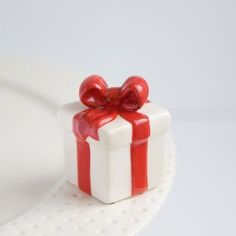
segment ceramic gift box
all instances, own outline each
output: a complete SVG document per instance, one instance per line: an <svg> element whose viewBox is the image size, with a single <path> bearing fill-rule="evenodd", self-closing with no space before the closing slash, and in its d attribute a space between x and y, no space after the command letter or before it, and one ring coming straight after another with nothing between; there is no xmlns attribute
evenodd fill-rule
<svg viewBox="0 0 236 236"><path fill-rule="evenodd" d="M93 75L84 80L81 84L79 94L81 102L77 101L66 105L61 108L58 113L59 122L63 128L64 141L65 147L65 168L67 180L85 192L105 203L111 203L142 193L147 190L159 186L162 180L166 163L167 134L170 124L170 115L166 110L148 101L148 86L146 81L140 77L136 76L128 78L120 88L109 88L103 78L97 75Z"/></svg>

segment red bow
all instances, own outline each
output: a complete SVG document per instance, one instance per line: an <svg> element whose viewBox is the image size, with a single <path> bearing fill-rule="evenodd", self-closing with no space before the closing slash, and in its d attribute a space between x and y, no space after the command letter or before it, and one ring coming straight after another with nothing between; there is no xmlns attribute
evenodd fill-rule
<svg viewBox="0 0 236 236"><path fill-rule="evenodd" d="M92 75L83 81L80 87L80 91L79 93L81 102L89 107L94 108L102 107L107 109L111 108L129 111L135 111L141 108L147 100L149 90L146 81L142 78L137 76L133 76L127 79L121 87L112 88L108 88L107 84L101 76L96 75Z"/></svg>
<svg viewBox="0 0 236 236"><path fill-rule="evenodd" d="M137 112L147 101L148 94L149 90L146 81L142 78L137 76L133 76L127 79L121 87L109 88L103 78L97 75L92 75L82 82L79 93L81 102L89 108L76 114L73 119L73 131L77 139L78 167L78 180L80 189L90 194L91 194L90 173L90 152L89 145L85 140L89 136L97 140L99 139L98 134L98 129L109 122L115 119L119 115L132 124L133 133L132 134L131 155L132 169L132 194L134 195L144 191L147 187L147 156L147 138L149 137L150 133L149 121L147 116L141 113Z"/></svg>

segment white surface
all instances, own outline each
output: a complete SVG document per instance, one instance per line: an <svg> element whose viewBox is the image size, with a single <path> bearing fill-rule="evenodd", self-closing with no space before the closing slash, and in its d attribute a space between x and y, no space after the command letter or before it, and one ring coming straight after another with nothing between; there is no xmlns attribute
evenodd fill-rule
<svg viewBox="0 0 236 236"><path fill-rule="evenodd" d="M106 203L112 203L131 196L132 192L131 183L132 183L131 176L130 147L132 140L132 125L122 117L118 115L114 120L98 129L98 134L99 140L96 140L89 136L86 141L89 143L91 156L90 163L91 191L92 196ZM167 143L166 135L170 127L170 115L168 111L161 107L151 103L146 103L139 111L149 117L150 127L150 137L148 138L147 169L148 189L158 187L162 181L166 164L166 153ZM72 132L72 125L73 117L81 111L85 109L78 101L64 105L58 112L58 122L61 124L63 133L65 150L65 168L66 179L70 181L73 184L78 185L78 175L77 164L72 159L77 159L76 140L74 135L74 141L68 132Z"/></svg>
<svg viewBox="0 0 236 236"><path fill-rule="evenodd" d="M1 101L1 132L1 148L0 158L1 164L0 200L1 206L0 216L1 218L0 235L6 236L13 235L64 235L69 232L73 235L77 235L80 230L84 231L82 235L101 234L109 234L111 229L115 235L130 235L137 231L146 224L157 211L167 196L173 178L175 163L173 148L168 147L168 162L163 181L158 189L149 191L142 195L125 200L118 204L113 204L108 207L94 199L79 192L77 188L73 187L68 184L62 183L48 195L47 194L62 173L63 162L62 157L62 144L56 123L56 105L51 105L52 92L48 97L40 94L40 89L29 81L40 73L44 74L43 80L46 86L51 86L50 82L46 82L49 76L53 80L53 75L63 73L60 67L53 74L53 68L45 70L45 66L34 64L25 64L19 61L18 65L13 61L7 66L1 64L1 95L5 96ZM24 84L32 86L31 88L20 86L19 79ZM24 77L20 77L22 67L25 68ZM95 213L104 214L104 218L97 214L93 218ZM9 68L14 68L15 74L13 74ZM34 206L41 201L41 203L29 211ZM112 224L116 224L116 232ZM57 101L56 94L54 98Z"/></svg>
<svg viewBox="0 0 236 236"><path fill-rule="evenodd" d="M131 182L132 184L131 175L130 148L129 144L110 149L103 147L99 147L99 144L94 143L94 139L91 143L91 138L87 138L90 146L91 156L90 162L91 164L90 172L91 178L91 192L93 196L102 201L106 203L113 203L131 196Z"/></svg>
<svg viewBox="0 0 236 236"><path fill-rule="evenodd" d="M22 60L14 60L0 59L0 92L1 96L0 105L0 141L1 145L0 152L0 225L23 213L40 201L62 175L63 169L63 143L60 135L60 131L56 122L56 113L58 106L74 98L73 93L63 93L64 90L77 87L79 80L77 74L63 67L58 67L49 66L32 61L28 64Z"/></svg>
<svg viewBox="0 0 236 236"><path fill-rule="evenodd" d="M3 236L26 235L24 236L40 235L49 236L53 235L62 236L67 235L74 236L78 235L89 236L95 235L120 236L133 235L141 229L159 209L166 197L170 188L175 168L175 154L170 142L168 149L168 164L166 169L164 179L161 185L158 189L148 191L141 195L118 202L114 204L104 204L81 192L74 186L63 181L52 192L49 196L33 209L0 228L0 235Z"/></svg>
<svg viewBox="0 0 236 236"><path fill-rule="evenodd" d="M149 80L151 87L151 101L162 105L170 111L173 118L172 130L177 144L177 176L169 199L158 215L140 235L151 236L161 235L166 236L179 235L183 236L236 235L235 219L236 215L235 202L236 197L235 182L236 151L235 147L236 133L236 72L235 68L236 54L236 27L235 0L178 0L163 1L159 0L142 1L130 0L111 1L107 0L93 1L60 0L54 1L9 0L0 2L0 55L19 55L28 58L36 58L53 63L66 64L76 69L82 78L94 73L102 74L113 85L120 85L123 80L133 74L138 74ZM69 102L76 99L75 88L78 83L68 69L68 76L63 80L58 68L46 78L45 73L33 73L35 66L22 66L19 82L24 83L24 73L31 73L33 79L27 81L27 86L37 84L38 88L52 97L57 93L56 101ZM14 64L8 71L14 74ZM43 88L46 81L52 85ZM5 71L5 65L1 72Z"/></svg>
<svg viewBox="0 0 236 236"><path fill-rule="evenodd" d="M60 138L57 126L55 122L55 113L44 99L30 91L4 81L0 79L0 92L1 96L0 103L0 224L23 212L37 203L58 179L62 171L62 155L60 155L62 148Z"/></svg>

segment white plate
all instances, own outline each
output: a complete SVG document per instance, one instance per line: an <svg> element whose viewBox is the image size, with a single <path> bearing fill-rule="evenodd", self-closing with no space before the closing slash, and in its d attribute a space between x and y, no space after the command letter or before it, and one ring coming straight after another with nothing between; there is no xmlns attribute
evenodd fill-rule
<svg viewBox="0 0 236 236"><path fill-rule="evenodd" d="M166 197L172 183L175 166L175 154L171 142L168 151L168 165L165 178L160 188L147 192L139 196L109 205L105 205L81 192L76 188L63 180L63 147L59 129L56 123L55 110L63 103L74 100L76 94L75 90L79 82L78 75L70 70L59 66L48 66L34 62L29 63L11 59L0 61L0 92L1 96L0 105L0 141L1 145L0 154L0 236L23 235L74 235L132 235L146 224L158 210Z"/></svg>

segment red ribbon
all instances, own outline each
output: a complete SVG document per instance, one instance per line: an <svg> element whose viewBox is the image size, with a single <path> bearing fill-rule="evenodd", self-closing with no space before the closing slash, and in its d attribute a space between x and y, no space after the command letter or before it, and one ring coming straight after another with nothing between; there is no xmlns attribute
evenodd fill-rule
<svg viewBox="0 0 236 236"><path fill-rule="evenodd" d="M77 141L78 184L80 189L86 193L91 194L90 172L90 147L86 140L88 136L92 137L94 139L99 140L98 133L99 128L115 119L119 115L132 124L132 143L130 148L131 164L132 194L133 195L144 192L147 188L147 139L150 135L149 118L144 114L137 112L147 101L148 93L148 86L145 80L137 76L133 76L127 79L124 84L120 87L109 88L103 78L97 75L92 75L82 82L79 93L81 102L89 108L76 114L73 119L73 131L76 137Z"/></svg>

